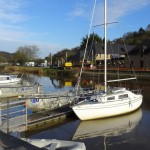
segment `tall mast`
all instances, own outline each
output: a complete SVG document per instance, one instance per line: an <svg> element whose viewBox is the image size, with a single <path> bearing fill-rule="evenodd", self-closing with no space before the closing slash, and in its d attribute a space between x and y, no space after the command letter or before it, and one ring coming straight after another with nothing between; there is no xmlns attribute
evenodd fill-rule
<svg viewBox="0 0 150 150"><path fill-rule="evenodd" d="M104 70L104 80L105 92L107 92L107 37L106 39L107 33L106 27L107 25L107 20L106 15L107 17L106 12L106 4L107 6L106 0L104 0L104 48L105 54L104 52L105 56L104 60L105 58L104 63L104 67L105 65Z"/></svg>

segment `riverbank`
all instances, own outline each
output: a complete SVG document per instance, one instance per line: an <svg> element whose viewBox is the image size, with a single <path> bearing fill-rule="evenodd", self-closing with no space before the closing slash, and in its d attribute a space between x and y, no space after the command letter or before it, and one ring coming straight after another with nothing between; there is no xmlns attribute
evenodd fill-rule
<svg viewBox="0 0 150 150"><path fill-rule="evenodd" d="M39 75L51 76L61 78L77 78L79 75L80 68L75 68L63 70L59 69L46 68L42 67L32 67L14 66L4 66L4 68L3 68L5 72L18 72L27 73L31 73ZM106 71L108 72L108 76L115 77L119 75L121 77L130 77L128 76L132 74L132 76L136 75L138 79L144 79L149 80L150 78L149 79L150 74L150 70L148 69L135 69L134 71L129 68L120 68L118 74L115 68L110 68ZM83 72L82 76L85 77L91 77L95 76L96 77L104 74L104 73L103 69L99 70L100 69L85 69Z"/></svg>
<svg viewBox="0 0 150 150"><path fill-rule="evenodd" d="M51 76L63 78L65 77L66 78L76 77L79 75L77 75L79 71L80 70L74 69L65 69L67 70L56 69L45 67L32 67L16 66L4 66L3 69L4 72L15 72L30 73L40 75Z"/></svg>
<svg viewBox="0 0 150 150"><path fill-rule="evenodd" d="M112 68L113 69L108 69L107 72L108 78L114 77L117 78L115 77L119 78L118 77L122 78L127 77L135 77L135 75L138 79L143 80L143 79L146 80L150 80L149 75L150 77L150 70L142 69L131 70L128 68L120 68L118 72L116 69ZM100 76L103 77L100 75L104 75L104 71L103 69L99 70L97 69L93 70L87 69L89 70L85 70L83 73L83 77L91 77L95 76L96 77Z"/></svg>

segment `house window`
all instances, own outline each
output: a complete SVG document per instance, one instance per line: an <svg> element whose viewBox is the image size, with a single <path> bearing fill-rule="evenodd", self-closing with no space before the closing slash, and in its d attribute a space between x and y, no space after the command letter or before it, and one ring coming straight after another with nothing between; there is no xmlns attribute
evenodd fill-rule
<svg viewBox="0 0 150 150"><path fill-rule="evenodd" d="M140 61L140 68L143 68L144 66L144 62L142 61Z"/></svg>

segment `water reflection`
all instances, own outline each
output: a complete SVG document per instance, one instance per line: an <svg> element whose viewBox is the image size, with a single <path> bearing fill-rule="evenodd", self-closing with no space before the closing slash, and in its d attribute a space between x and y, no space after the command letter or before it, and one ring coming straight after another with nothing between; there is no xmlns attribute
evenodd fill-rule
<svg viewBox="0 0 150 150"><path fill-rule="evenodd" d="M61 78L56 78L52 77L40 76L29 74L27 74L23 76L24 81L29 81L32 85L33 84L37 82L40 84L42 84L44 87L45 92L50 92L63 91L75 89L74 88L77 82L77 78L70 78L66 76L67 77ZM92 78L87 78L83 77L85 78L81 78L81 87L86 88L99 88L100 85L103 85L103 78L99 79L99 80L96 78L90 79ZM112 85L109 86L115 86L126 87L130 89L134 89L134 85L136 85L131 82L133 81L128 81L128 84L124 82L119 83L119 85L115 83Z"/></svg>
<svg viewBox="0 0 150 150"><path fill-rule="evenodd" d="M31 138L53 138L63 140L69 140L73 139L77 141L81 141L85 143L87 150L97 150L104 149L104 136L108 137L106 140L108 150L127 150L125 149L132 150L134 149L139 150L149 150L150 144L149 140L150 138L149 125L150 127L150 93L149 95L150 87L150 80L140 80L139 84L142 89L143 97L143 103L141 107L142 110L139 110L128 115L111 118L96 120L80 122L79 120L73 120L70 122L66 121L59 125L54 127L50 127L46 130L41 132L37 131L39 133L29 134ZM33 83L38 82L44 86L45 91L51 92L55 92L59 90L63 90L62 91L74 88L76 83L76 79L62 79L46 77L41 77L33 75L29 75L30 79L28 80ZM92 79L83 78L81 84L82 87L95 87L101 83L96 78ZM126 83L120 83L119 86L123 86L131 89L134 87L131 81ZM66 81L72 82L73 85L67 86Z"/></svg>
<svg viewBox="0 0 150 150"><path fill-rule="evenodd" d="M55 78L43 76L39 76L30 74L26 74L28 75L25 75L23 79L31 83L35 83L37 82L42 85L44 86L44 90L45 92L49 92L64 91L73 89L76 83L76 79L65 79Z"/></svg>
<svg viewBox="0 0 150 150"><path fill-rule="evenodd" d="M76 130L75 134L74 134L72 139L75 140L92 138L100 136L108 137L119 136L124 134L127 133L131 132L139 123L142 117L142 111L143 110L139 109L138 110L130 114L120 116L116 117L102 119L96 120L85 121L81 121L79 125Z"/></svg>

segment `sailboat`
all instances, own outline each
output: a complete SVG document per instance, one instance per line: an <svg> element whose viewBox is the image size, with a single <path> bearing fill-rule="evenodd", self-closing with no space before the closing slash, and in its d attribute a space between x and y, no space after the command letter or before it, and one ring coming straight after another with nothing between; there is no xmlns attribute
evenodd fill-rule
<svg viewBox="0 0 150 150"><path fill-rule="evenodd" d="M104 2L104 43L105 57L104 66L105 64L104 71L104 85L105 91L97 94L93 94L88 100L86 99L72 106L72 108L74 112L78 117L81 120L88 120L102 118L120 115L124 114L129 113L137 109L141 106L143 98L142 93L141 95L140 91L132 91L125 89L127 88L120 87L116 87L108 88L107 86L107 82L115 82L117 81L132 80L137 78L130 78L117 80L113 80L107 81L107 47L106 28L107 24L106 19L106 0Z"/></svg>

